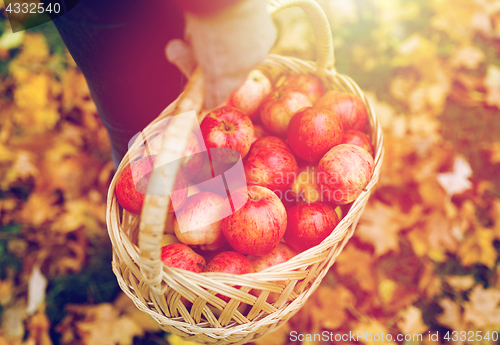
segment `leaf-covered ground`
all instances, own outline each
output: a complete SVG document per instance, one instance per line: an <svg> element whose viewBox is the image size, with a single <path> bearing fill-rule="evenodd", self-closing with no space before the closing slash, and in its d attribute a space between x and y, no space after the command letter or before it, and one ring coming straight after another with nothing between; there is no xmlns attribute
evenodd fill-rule
<svg viewBox="0 0 500 345"><path fill-rule="evenodd" d="M318 0L331 22L336 52L336 68L356 80L374 105L385 132L385 159L382 176L355 234L315 294L293 319L258 345L295 343L289 333L316 334L326 331L341 335L359 331L375 334L423 334L422 341L412 339L405 344L444 343L447 331L453 343L495 344L500 325L500 2L485 0ZM67 53L52 24L46 24L19 34L10 33L3 10L0 27L0 344L183 344L180 338L160 332L154 322L138 311L120 291L110 267L111 251L104 220L107 187L113 174L108 138L88 91L85 80ZM274 51L314 60L314 41L308 21L299 11L289 10L276 20L282 36ZM361 337L358 341L338 341L334 343L384 344ZM463 342L463 331L476 333ZM317 339L304 339L304 344L322 343ZM428 335L439 333L439 341Z"/></svg>

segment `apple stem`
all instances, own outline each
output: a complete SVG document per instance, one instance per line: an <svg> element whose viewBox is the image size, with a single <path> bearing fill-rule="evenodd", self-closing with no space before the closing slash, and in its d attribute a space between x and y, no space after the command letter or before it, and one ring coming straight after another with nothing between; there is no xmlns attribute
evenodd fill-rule
<svg viewBox="0 0 500 345"><path fill-rule="evenodd" d="M197 263L197 265L202 266L203 268L207 268L205 267L207 266L200 263Z"/></svg>
<svg viewBox="0 0 500 345"><path fill-rule="evenodd" d="M258 198L254 196L248 191L246 192L249 199L253 201L258 200Z"/></svg>

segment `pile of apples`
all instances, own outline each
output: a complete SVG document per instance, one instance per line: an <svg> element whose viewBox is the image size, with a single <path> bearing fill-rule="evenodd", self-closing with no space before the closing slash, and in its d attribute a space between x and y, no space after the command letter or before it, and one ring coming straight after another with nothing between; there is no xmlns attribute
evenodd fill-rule
<svg viewBox="0 0 500 345"><path fill-rule="evenodd" d="M225 104L207 114L200 123L201 138L191 135L173 189L162 250L162 261L168 266L196 272L221 272L239 274L257 272L286 261L301 252L318 245L331 234L350 206L371 180L374 167L373 148L366 132L369 128L367 112L364 104L359 96L345 92L331 91L325 92L321 81L313 75L305 74L292 75L280 80L274 88L269 80L259 71L253 71L246 82L234 92ZM116 196L121 206L130 213L140 215L144 200L144 194L163 136L161 134L149 141L149 156L128 164L117 179ZM230 193L225 190L221 194L209 187L209 180L230 168L240 157L243 161L246 185ZM200 152L202 139L209 153L208 158L193 153Z"/></svg>

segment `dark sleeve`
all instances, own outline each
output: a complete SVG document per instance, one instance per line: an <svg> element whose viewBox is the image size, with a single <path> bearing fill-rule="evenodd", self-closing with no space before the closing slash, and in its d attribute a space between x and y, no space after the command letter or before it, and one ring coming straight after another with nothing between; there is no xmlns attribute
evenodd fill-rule
<svg viewBox="0 0 500 345"><path fill-rule="evenodd" d="M166 106L170 104L183 90L184 79L178 69L167 61L165 54L165 46L169 40L183 37L184 27L183 13L173 1L159 0L138 1L132 0L80 0L74 9L54 20L55 24L69 51L84 75L104 123L110 135L115 162L119 161L128 149L127 145L130 138L156 118Z"/></svg>
<svg viewBox="0 0 500 345"><path fill-rule="evenodd" d="M209 15L241 1L242 0L173 0L183 11L187 11L199 15Z"/></svg>

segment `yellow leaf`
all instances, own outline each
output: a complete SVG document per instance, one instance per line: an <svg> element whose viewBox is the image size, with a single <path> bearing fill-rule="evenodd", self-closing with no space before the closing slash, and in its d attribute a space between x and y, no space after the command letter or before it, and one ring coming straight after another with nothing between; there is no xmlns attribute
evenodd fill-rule
<svg viewBox="0 0 500 345"><path fill-rule="evenodd" d="M397 324L398 328L405 334L421 334L425 332L429 327L425 324L422 319L422 313L420 309L414 306L409 306L403 313L403 318Z"/></svg>
<svg viewBox="0 0 500 345"><path fill-rule="evenodd" d="M189 341L185 340L182 338L174 334L171 333L167 335L167 340L170 345L195 345L196 343Z"/></svg>
<svg viewBox="0 0 500 345"><path fill-rule="evenodd" d="M499 305L500 301L500 290L494 289L495 288L483 289L483 286L477 285L472 291L469 297L469 301L464 303L464 320L469 322L478 327L484 327L488 325L500 325L500 309Z"/></svg>
<svg viewBox="0 0 500 345"><path fill-rule="evenodd" d="M379 283L378 287L378 291L381 298L382 302L386 304L390 302L392 299L394 295L394 291L396 290L397 284L392 280L388 279L384 279Z"/></svg>
<svg viewBox="0 0 500 345"><path fill-rule="evenodd" d="M487 66L487 71L484 82L484 85L487 91L486 102L488 105L495 106L500 109L500 68L495 65L491 64Z"/></svg>
<svg viewBox="0 0 500 345"><path fill-rule="evenodd" d="M32 75L30 79L24 83L17 86L14 92L14 101L18 108L34 110L46 107L48 103L49 77L45 74L38 74L36 75Z"/></svg>
<svg viewBox="0 0 500 345"><path fill-rule="evenodd" d="M462 265L467 267L476 264L483 264L491 269L494 267L497 257L497 252L493 244L495 238L495 234L493 230L484 228L478 227L460 244L457 255Z"/></svg>
<svg viewBox="0 0 500 345"><path fill-rule="evenodd" d="M47 60L49 56L50 52L49 48L45 39L44 35L40 33L27 33L24 37L23 45L20 53L17 59L24 62L43 62Z"/></svg>

